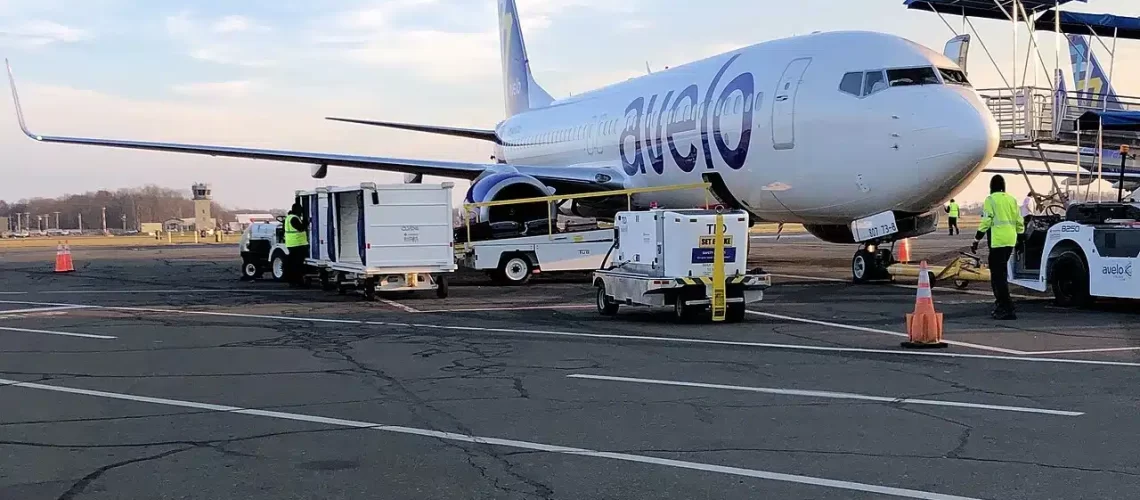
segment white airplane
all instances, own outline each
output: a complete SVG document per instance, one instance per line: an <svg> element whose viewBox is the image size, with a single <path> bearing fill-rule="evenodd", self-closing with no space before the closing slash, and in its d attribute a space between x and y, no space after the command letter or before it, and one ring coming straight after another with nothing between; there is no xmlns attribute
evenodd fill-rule
<svg viewBox="0 0 1140 500"><path fill-rule="evenodd" d="M856 282L883 274L891 254L878 245L934 231L941 205L981 172L997 151L999 136L996 122L957 64L943 55L897 36L870 32L819 33L761 43L559 100L544 91L532 77L514 0L498 0L506 118L493 129L470 129L339 118L329 119L485 140L494 143L494 163L471 163L42 135L28 131L12 79L11 83L21 129L36 141L258 159L311 164L313 178L323 178L329 165L405 173L405 182L419 182L423 175L470 179L469 203L581 192L708 182L720 204L749 211L753 220L802 223L814 236L829 242L862 244L852 263ZM634 204L642 209L654 202L661 208L691 208L705 205L705 194L692 190L635 195ZM559 207L573 214L606 218L625 206L625 197L602 198ZM492 207L479 213L480 221L547 217L543 204L508 213ZM879 225L857 239L850 227L870 221Z"/></svg>

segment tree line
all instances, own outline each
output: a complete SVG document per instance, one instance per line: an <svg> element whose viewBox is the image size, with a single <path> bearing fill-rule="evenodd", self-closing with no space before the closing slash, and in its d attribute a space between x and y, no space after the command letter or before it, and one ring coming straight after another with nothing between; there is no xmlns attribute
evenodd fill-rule
<svg viewBox="0 0 1140 500"><path fill-rule="evenodd" d="M0 201L0 216L10 217L14 226L17 214L29 213L31 230L38 229L37 216L44 216L43 229L57 228L55 212L59 212L59 229L79 229L80 217L82 221L82 229L102 229L102 220L105 208L107 229L119 229L138 230L143 222L161 222L175 218L194 217L194 206L186 191L151 185L138 188L126 188L115 191L102 190L80 194L71 194L56 198L43 198L23 199L16 202ZM245 210L232 210L212 201L211 206L211 217L216 219L220 225L233 220L236 213L253 212ZM27 225L27 216L22 215L23 225Z"/></svg>

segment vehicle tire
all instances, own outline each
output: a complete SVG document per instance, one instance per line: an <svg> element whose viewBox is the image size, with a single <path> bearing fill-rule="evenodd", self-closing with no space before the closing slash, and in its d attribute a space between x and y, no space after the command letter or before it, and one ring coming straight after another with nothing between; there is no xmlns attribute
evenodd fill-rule
<svg viewBox="0 0 1140 500"><path fill-rule="evenodd" d="M1083 257L1072 250L1064 252L1056 258L1050 269L1050 284L1053 290L1055 305L1062 307L1081 307L1089 305L1091 298L1089 291L1089 276L1087 266Z"/></svg>
<svg viewBox="0 0 1140 500"><path fill-rule="evenodd" d="M619 304L609 298L604 285L600 280L596 287L596 305L599 313L605 316L615 316L619 309Z"/></svg>
<svg viewBox="0 0 1140 500"><path fill-rule="evenodd" d="M324 291L332 291L338 289L338 283L333 280L333 274L328 271L323 269L319 271L319 278L321 289Z"/></svg>
<svg viewBox="0 0 1140 500"><path fill-rule="evenodd" d="M677 322L684 323L693 321L698 307L685 305L685 301L692 299L693 293L683 289L678 292L674 302L674 318Z"/></svg>
<svg viewBox="0 0 1140 500"><path fill-rule="evenodd" d="M275 252L271 259L271 274L274 281L285 281L286 255L282 252Z"/></svg>
<svg viewBox="0 0 1140 500"><path fill-rule="evenodd" d="M372 279L365 279L362 284L362 293L365 300L372 301L376 299L377 295L376 288L377 284L376 280Z"/></svg>
<svg viewBox="0 0 1140 500"><path fill-rule="evenodd" d="M851 267L852 273L853 283L858 284L866 283L875 277L876 261L874 255L864 249L860 249L855 254L853 258Z"/></svg>
<svg viewBox="0 0 1140 500"><path fill-rule="evenodd" d="M506 257L498 270L499 277L507 284L514 285L521 285L527 283L531 277L531 264L527 258L522 255L516 254Z"/></svg>
<svg viewBox="0 0 1140 500"><path fill-rule="evenodd" d="M436 276L436 294L437 298L444 299L448 297L449 293L449 288L448 279L446 275L441 274Z"/></svg>
<svg viewBox="0 0 1140 500"><path fill-rule="evenodd" d="M734 323L743 321L746 315L746 309L744 304L728 304L726 311L726 316L725 321L727 322Z"/></svg>
<svg viewBox="0 0 1140 500"><path fill-rule="evenodd" d="M962 290L967 289L969 286L969 281L960 279L955 279L954 282L955 288Z"/></svg>
<svg viewBox="0 0 1140 500"><path fill-rule="evenodd" d="M256 280L262 276L262 271L256 262L248 259L243 259L242 270L242 280Z"/></svg>

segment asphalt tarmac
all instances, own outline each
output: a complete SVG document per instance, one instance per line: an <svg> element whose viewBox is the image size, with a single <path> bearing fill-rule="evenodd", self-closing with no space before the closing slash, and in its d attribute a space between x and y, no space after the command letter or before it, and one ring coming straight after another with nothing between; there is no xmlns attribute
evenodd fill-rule
<svg viewBox="0 0 1140 500"><path fill-rule="evenodd" d="M800 237L754 237L750 259L775 275L775 284L742 324L673 324L670 312L623 308L616 318L598 315L588 279L581 275L542 277L523 287L493 287L478 276L462 278L443 301L430 293L394 295L377 302L265 281L239 282L236 248L227 246L73 250L76 273L53 274L54 250L3 251L0 260L0 499L10 499L642 499L1131 499L1140 497L1139 427L1135 415L1140 389L1140 329L1134 304L1104 304L1090 310L1066 310L1018 289L1018 322L990 320L992 298L983 282L964 291L935 287L935 306L944 316L948 350L906 351L904 315L915 306L913 282L854 286L846 282L852 249ZM970 238L933 235L915 240L915 256L945 259Z"/></svg>

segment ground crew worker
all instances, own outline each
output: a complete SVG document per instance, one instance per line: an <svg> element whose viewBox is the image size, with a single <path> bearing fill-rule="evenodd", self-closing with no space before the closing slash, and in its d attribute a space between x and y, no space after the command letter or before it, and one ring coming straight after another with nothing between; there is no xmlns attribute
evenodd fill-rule
<svg viewBox="0 0 1140 500"><path fill-rule="evenodd" d="M951 199L946 209L949 220L949 234L954 235L956 231L960 236L960 230L957 223L960 214L960 210L959 206L955 200Z"/></svg>
<svg viewBox="0 0 1140 500"><path fill-rule="evenodd" d="M1021 215L1023 218L1025 224L1028 225L1029 221L1034 213L1032 193L1027 194L1021 205Z"/></svg>
<svg viewBox="0 0 1140 500"><path fill-rule="evenodd" d="M288 255L285 272L286 279L292 287L303 284L303 274L304 259L309 255L309 244L307 234L309 221L305 218L302 206L298 203L294 203L284 221L285 237L285 244L288 250Z"/></svg>
<svg viewBox="0 0 1140 500"><path fill-rule="evenodd" d="M991 286L996 299L992 318L1002 320L1012 320L1016 318L1008 286L1008 274L1007 264L1024 231L1025 227L1016 199L1005 192L1004 178L1000 175L993 175L990 184L990 195L985 199L982 219L971 248L976 253L982 237L988 233L990 250L988 260L991 276Z"/></svg>

